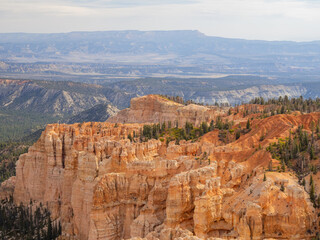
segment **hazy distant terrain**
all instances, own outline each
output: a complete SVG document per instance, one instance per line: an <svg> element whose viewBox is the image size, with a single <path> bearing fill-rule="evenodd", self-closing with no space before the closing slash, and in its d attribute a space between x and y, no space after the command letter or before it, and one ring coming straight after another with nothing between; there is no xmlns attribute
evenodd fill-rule
<svg viewBox="0 0 320 240"><path fill-rule="evenodd" d="M197 31L109 31L105 32L76 32L56 34L26 34L22 33L0 34L0 74L4 77L12 77L32 79L61 80L69 80L94 83L113 82L118 80L145 77L183 77L202 76L209 77L233 74L237 75L246 74L272 77L282 82L303 81L312 81L319 80L320 66L320 41L308 42L290 42L280 41L276 42L221 38L207 36Z"/></svg>
<svg viewBox="0 0 320 240"><path fill-rule="evenodd" d="M131 93L135 93L141 96L149 94L160 94L174 96L181 96L185 99L201 103L213 104L218 103L228 103L232 105L248 102L255 97L274 98L286 95L289 97L297 97L301 96L314 98L319 96L320 88L316 83L302 84L295 83L285 84L279 84L270 79L253 76L228 76L230 77L216 78L187 78L182 79L176 78L169 78L165 79L157 78L150 78L140 79L133 81L122 81L108 85L116 89Z"/></svg>

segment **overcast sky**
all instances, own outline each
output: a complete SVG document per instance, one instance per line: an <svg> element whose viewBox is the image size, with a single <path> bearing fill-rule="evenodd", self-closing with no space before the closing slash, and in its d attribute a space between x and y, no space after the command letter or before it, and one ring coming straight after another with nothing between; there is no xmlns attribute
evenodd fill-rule
<svg viewBox="0 0 320 240"><path fill-rule="evenodd" d="M0 0L0 32L35 32L39 33L83 31L128 30L199 30L207 35L237 38L273 40L292 40L301 41L320 40L320 0L196 0L62 0Z"/></svg>

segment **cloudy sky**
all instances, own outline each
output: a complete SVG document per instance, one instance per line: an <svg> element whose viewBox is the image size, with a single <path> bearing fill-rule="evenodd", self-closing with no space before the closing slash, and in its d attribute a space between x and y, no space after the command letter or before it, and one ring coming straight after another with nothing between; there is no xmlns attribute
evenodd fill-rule
<svg viewBox="0 0 320 240"><path fill-rule="evenodd" d="M320 0L314 0L195 0L0 0L0 32L35 32L40 33L59 32L82 31L127 30L198 30L208 35L237 38L273 40L288 40L303 41L320 40Z"/></svg>

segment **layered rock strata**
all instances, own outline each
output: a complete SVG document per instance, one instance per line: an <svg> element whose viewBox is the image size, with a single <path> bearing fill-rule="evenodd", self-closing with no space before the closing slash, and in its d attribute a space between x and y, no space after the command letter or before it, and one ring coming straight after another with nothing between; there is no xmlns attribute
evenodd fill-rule
<svg viewBox="0 0 320 240"><path fill-rule="evenodd" d="M262 156L258 153L254 153L243 149L238 152L240 159L228 157L227 151L224 159L215 152L215 147L205 142L189 142L181 141L180 145L176 145L172 142L167 146L159 140L153 140L143 143L132 143L127 139L123 139L130 131L139 131L140 125L127 125L104 123L87 123L82 125L49 125L37 143L25 154L21 156L17 164L17 173L14 197L15 202L26 202L31 199L48 204L53 217L61 220L64 237L71 236L77 239L124 239L136 237L151 239L167 239L160 237L172 231L186 236L185 240L194 235L200 238L247 239L275 238L286 239L295 239L308 238L314 235L316 216L315 211L304 189L298 185L294 177L284 173L267 173L267 181L263 181L263 169L250 164ZM270 158L264 157L260 164L265 167ZM204 151L214 160L204 159ZM280 189L281 183L286 187L284 193ZM242 157L248 155L248 161L243 161Z"/></svg>
<svg viewBox="0 0 320 240"><path fill-rule="evenodd" d="M292 173L264 172L272 158L264 148L279 138L288 136L289 131L303 124L307 130L311 122L320 120L320 113L300 115L281 115L253 121L251 131L232 143L224 144L217 140L218 134L211 132L194 142L181 140L179 146L172 142L167 145L165 141L153 139L146 142L131 141L127 138L128 134L139 133L144 124L87 123L70 125L62 124L48 125L38 141L30 148L28 153L22 155L17 163L15 180L14 199L17 203L33 200L47 204L52 213L52 218L61 220L63 233L62 239L98 240L115 239L205 239L312 239L318 230L317 213L310 201L308 194L297 182L297 178ZM265 137L262 142L261 136Z"/></svg>
<svg viewBox="0 0 320 240"><path fill-rule="evenodd" d="M117 123L155 123L172 122L173 125L177 122L180 127L185 125L186 122L189 122L197 126L204 122L210 122L210 120L215 119L219 115L223 114L226 110L221 109L216 107L209 107L192 104L186 106L172 101L160 96L156 95L149 95L145 96L131 99L130 108L125 109L121 111L115 116L112 117L107 120L108 122Z"/></svg>

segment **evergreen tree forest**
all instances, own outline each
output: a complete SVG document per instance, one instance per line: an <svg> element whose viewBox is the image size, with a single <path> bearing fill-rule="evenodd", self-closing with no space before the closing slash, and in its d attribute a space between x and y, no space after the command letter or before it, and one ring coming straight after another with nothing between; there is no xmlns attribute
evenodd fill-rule
<svg viewBox="0 0 320 240"><path fill-rule="evenodd" d="M316 164L320 150L317 141L320 140L320 126L318 122L317 126L313 121L311 124L312 133L308 133L303 126L299 126L295 132L290 132L289 138L283 139L278 139L277 143L270 144L266 149L272 154L272 158L276 159L280 161L280 165L277 170L280 171L286 171L287 168L291 169L295 171L299 179L300 184L306 187L306 182L304 178L310 174L310 178L309 185L310 183L309 191L310 199L313 203L315 207L320 207L320 196L317 197L315 193L315 185L313 180L312 175L317 173L319 169L318 164Z"/></svg>
<svg viewBox="0 0 320 240"><path fill-rule="evenodd" d="M0 142L0 183L9 178L10 177L15 175L15 164L21 154L26 153L30 145L27 143L23 144L20 142Z"/></svg>
<svg viewBox="0 0 320 240"><path fill-rule="evenodd" d="M45 115L39 115L30 113L7 111L1 110L0 113L0 183L12 176L15 175L15 164L21 154L26 153L29 147L39 138L44 127L46 123L53 122L55 121L55 118Z"/></svg>
<svg viewBox="0 0 320 240"><path fill-rule="evenodd" d="M288 96L283 96L285 97L280 96L279 98L274 98L266 100L262 97L255 98L248 103L251 104L268 105L268 106L264 111L264 113L271 112L272 115L289 113L293 111L299 111L305 113L315 112L320 110L320 98L313 99L309 98L310 99L305 99L301 96L298 98L293 98L289 99Z"/></svg>
<svg viewBox="0 0 320 240"><path fill-rule="evenodd" d="M262 97L258 97L253 99L248 103L251 104L258 105L262 105L266 106L263 112L265 117L272 115L289 113L295 111L299 111L303 113L308 113L313 112L320 111L320 98L313 99L309 98L310 99L305 99L301 96L298 98L290 98L285 95L278 98L265 99ZM185 105L193 104L202 105L206 104L196 102L192 100L184 100L183 97L177 96L159 95L162 97L169 100ZM260 113L260 111L253 107L245 107L244 116L245 116L251 113ZM227 103L220 103L222 104L215 103L214 106L225 107L231 106ZM234 108L235 108L237 113L239 112L237 104ZM230 109L229 116L231 112ZM205 105L209 106L208 104ZM266 114L269 113L269 115Z"/></svg>
<svg viewBox="0 0 320 240"><path fill-rule="evenodd" d="M47 114L43 114L31 112L16 111L12 111L0 109L0 142L9 141L15 141L22 138L22 137L27 136L40 129L44 128L46 124L51 123L58 122L59 118L55 116Z"/></svg>
<svg viewBox="0 0 320 240"><path fill-rule="evenodd" d="M10 177L15 175L15 164L18 159L20 155L27 152L29 147L39 138L42 132L42 128L32 134L16 140L3 141L1 142L0 140L0 183L4 181Z"/></svg>
<svg viewBox="0 0 320 240"><path fill-rule="evenodd" d="M280 160L281 164L281 168L283 171L287 167L292 168L296 172L301 175L308 174L312 171L316 174L317 168L312 165L314 159L316 159L316 155L319 153L319 149L316 143L316 141L320 139L319 124L316 131L312 131L311 134L304 130L303 131L303 126L299 126L295 132L290 132L290 136L285 139L278 139L278 142L270 145L267 149L272 155L273 158Z"/></svg>
<svg viewBox="0 0 320 240"><path fill-rule="evenodd" d="M8 198L10 199L1 200L0 207L0 239L30 240L52 240L57 238L61 233L61 226L59 221L52 222L50 216L50 212L42 204L38 205L31 201L28 205L21 204L17 206L13 201L12 197Z"/></svg>
<svg viewBox="0 0 320 240"><path fill-rule="evenodd" d="M196 141L200 137L207 133L216 129L220 131L219 135L222 140L226 138L227 134L233 134L235 139L240 138L240 131L235 132L232 128L234 122L222 121L221 117L217 117L215 121L212 120L209 124L203 121L200 126L196 128L191 122L186 122L184 127L179 127L176 120L173 124L171 121L155 124L147 125L149 124L144 125L139 133L133 132L134 133L127 136L130 141L139 142L145 142L151 139L159 139L163 142L165 140L167 144L172 141L175 141L176 144L179 144L180 140L187 140Z"/></svg>

